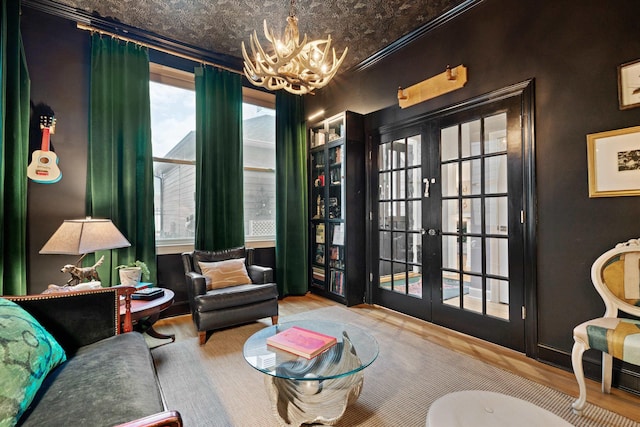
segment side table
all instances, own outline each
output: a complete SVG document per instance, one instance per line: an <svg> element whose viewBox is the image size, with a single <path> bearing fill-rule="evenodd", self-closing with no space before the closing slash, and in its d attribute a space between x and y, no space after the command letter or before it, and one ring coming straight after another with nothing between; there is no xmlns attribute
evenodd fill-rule
<svg viewBox="0 0 640 427"><path fill-rule="evenodd" d="M145 332L152 337L160 339L170 339L173 343L175 340L175 334L167 335L157 332L153 327L154 323L158 320L162 311L168 308L172 305L174 298L174 292L168 289L160 288L164 290L164 296L151 300L131 300L131 316L134 329L140 332ZM124 321L125 307L121 305L120 310L121 321Z"/></svg>

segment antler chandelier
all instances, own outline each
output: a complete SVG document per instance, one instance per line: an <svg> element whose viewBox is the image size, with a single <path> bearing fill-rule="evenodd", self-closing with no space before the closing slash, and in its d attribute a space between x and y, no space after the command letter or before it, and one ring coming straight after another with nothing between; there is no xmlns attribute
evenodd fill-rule
<svg viewBox="0 0 640 427"><path fill-rule="evenodd" d="M315 40L308 42L306 33L301 43L298 28L298 20L295 14L295 0L291 0L290 10L283 39L279 40L267 26L266 20L264 20L264 31L266 39L272 44L272 53L266 53L259 42L256 31L250 37L250 45L252 56L248 55L244 42L242 42L242 51L244 59L244 73L252 84L272 90L284 89L293 94L304 95L324 86L333 78L344 59L348 50L346 47L339 59L337 59L335 48L331 48L331 39L330 35L324 40Z"/></svg>

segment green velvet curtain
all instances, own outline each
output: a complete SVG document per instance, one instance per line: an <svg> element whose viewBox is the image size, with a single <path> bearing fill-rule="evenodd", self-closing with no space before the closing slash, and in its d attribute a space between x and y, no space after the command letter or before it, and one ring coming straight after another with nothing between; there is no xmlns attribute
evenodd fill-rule
<svg viewBox="0 0 640 427"><path fill-rule="evenodd" d="M306 130L305 126L303 98L281 90L276 93L276 279L280 296L305 294L308 289L308 214Z"/></svg>
<svg viewBox="0 0 640 427"><path fill-rule="evenodd" d="M195 68L196 100L196 209L195 248L205 250L221 250L244 245L243 174L242 101L242 87L241 76L235 73L204 66Z"/></svg>
<svg viewBox="0 0 640 427"><path fill-rule="evenodd" d="M131 244L130 248L95 253L96 259L104 254L105 260L99 272L103 284L119 284L119 279L114 267L138 260L145 262L149 268L152 282L156 281L156 257L155 244L153 171L150 114L149 81L149 62L147 49L135 44L93 34L91 49L91 76L87 184L87 214L94 217L111 219ZM87 257L86 265L93 263L94 259Z"/></svg>
<svg viewBox="0 0 640 427"><path fill-rule="evenodd" d="M29 104L30 84L20 30L20 22L19 1L3 0L0 19L0 59L1 63L0 74L1 85L0 114L0 226L2 234L0 241L0 295L23 295L27 293L26 274L27 181L26 172L28 161L28 139L30 108Z"/></svg>

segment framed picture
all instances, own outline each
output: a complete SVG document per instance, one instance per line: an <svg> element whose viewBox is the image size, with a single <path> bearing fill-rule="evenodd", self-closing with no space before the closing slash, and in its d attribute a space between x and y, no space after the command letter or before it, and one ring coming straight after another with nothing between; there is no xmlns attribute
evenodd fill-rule
<svg viewBox="0 0 640 427"><path fill-rule="evenodd" d="M640 195L640 126L587 135L588 174L589 182L589 197L600 197L631 196Z"/></svg>
<svg viewBox="0 0 640 427"><path fill-rule="evenodd" d="M638 60L623 64L618 67L618 81L619 103L619 108L622 110L640 106L640 59Z"/></svg>

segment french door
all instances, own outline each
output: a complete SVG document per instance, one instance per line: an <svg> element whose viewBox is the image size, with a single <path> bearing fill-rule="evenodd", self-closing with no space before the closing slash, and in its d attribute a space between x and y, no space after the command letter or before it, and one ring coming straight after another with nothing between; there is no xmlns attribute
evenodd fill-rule
<svg viewBox="0 0 640 427"><path fill-rule="evenodd" d="M372 248L377 255L372 264L372 294L374 303L521 351L525 350L524 305L525 278L524 269L524 173L521 99L517 95L496 101L428 117L405 127L399 126L381 135L376 152L378 169L372 186L377 192L372 198L372 228L377 236Z"/></svg>

